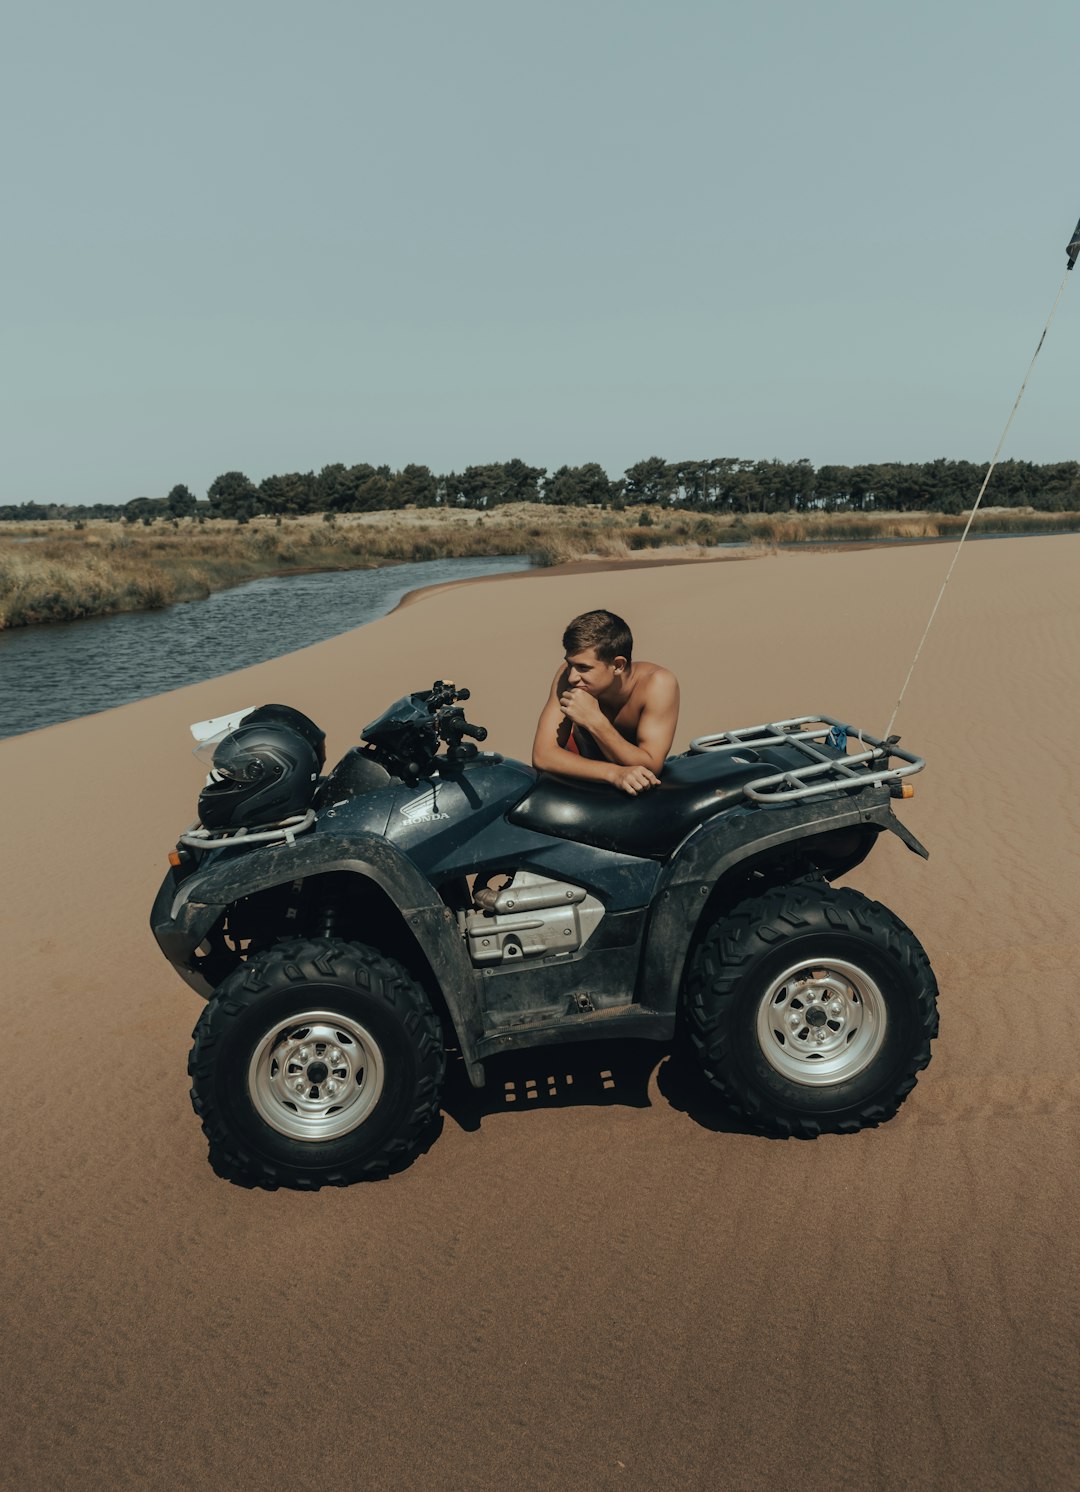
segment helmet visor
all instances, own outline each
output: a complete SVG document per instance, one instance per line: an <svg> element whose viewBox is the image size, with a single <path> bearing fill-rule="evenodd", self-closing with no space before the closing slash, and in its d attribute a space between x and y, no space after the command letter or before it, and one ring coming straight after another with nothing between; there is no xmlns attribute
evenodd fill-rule
<svg viewBox="0 0 1080 1492"><path fill-rule="evenodd" d="M214 754L218 745L257 707L247 707L229 715L213 718L192 724L189 728L197 744L192 750L196 758L208 766L212 766Z"/></svg>

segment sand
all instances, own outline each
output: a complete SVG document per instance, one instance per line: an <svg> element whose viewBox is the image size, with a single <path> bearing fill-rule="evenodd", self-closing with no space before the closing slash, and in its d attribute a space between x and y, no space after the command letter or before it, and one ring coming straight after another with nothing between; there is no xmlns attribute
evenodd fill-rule
<svg viewBox="0 0 1080 1492"><path fill-rule="evenodd" d="M1077 1189L1080 1124L1077 727L1080 722L1080 536L981 543L965 552L896 726L930 764L902 816L932 852L926 865L888 835L851 880L903 916L925 943L941 983L942 1034L918 1088L893 1122L855 1136L784 1142L746 1134L660 1046L611 1043L499 1060L483 1093L453 1086L439 1136L409 1169L385 1182L314 1194L246 1192L214 1177L187 1097L186 1048L202 1004L161 958L145 921L169 848L191 816L200 779L187 722L272 698L294 702L324 723L336 755L391 698L445 675L472 686L470 716L490 726L492 747L526 756L566 619L603 604L631 619L641 655L671 664L684 682L679 744L706 730L819 710L883 729L950 554L943 547L907 548L518 579L438 591L359 631L236 674L0 744L4 832L0 863L4 1261L0 1481L21 1488L734 1488L739 1489L1062 1488L1080 1485L1080 1204Z"/></svg>

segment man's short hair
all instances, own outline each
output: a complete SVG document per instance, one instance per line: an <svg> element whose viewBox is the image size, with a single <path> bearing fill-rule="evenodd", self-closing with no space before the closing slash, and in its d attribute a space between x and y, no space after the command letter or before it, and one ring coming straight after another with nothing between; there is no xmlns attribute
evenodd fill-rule
<svg viewBox="0 0 1080 1492"><path fill-rule="evenodd" d="M562 641L565 654L570 655L592 649L601 661L609 664L618 656L625 657L629 664L632 659L633 639L629 626L621 617L606 610L594 610L579 615L572 620L564 631Z"/></svg>

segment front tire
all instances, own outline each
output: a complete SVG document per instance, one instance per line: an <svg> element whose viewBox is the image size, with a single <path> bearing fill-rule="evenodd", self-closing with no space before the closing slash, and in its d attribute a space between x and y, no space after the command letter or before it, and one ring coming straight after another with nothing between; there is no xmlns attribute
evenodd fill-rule
<svg viewBox="0 0 1080 1492"><path fill-rule="evenodd" d="M914 934L888 909L852 890L808 886L780 887L739 905L708 928L691 958L684 998L691 1037L706 1075L728 1103L758 1127L777 1134L810 1138L826 1132L852 1132L890 1118L916 1083L918 1073L930 1062L930 1042L937 1034L936 983L928 959Z"/></svg>
<svg viewBox="0 0 1080 1492"><path fill-rule="evenodd" d="M408 1162L438 1112L445 1060L439 1023L423 990L399 963L362 944L314 939L280 944L236 969L215 992L195 1029L189 1064L192 1102L209 1142L209 1158L216 1173L243 1186L310 1188L379 1177Z"/></svg>

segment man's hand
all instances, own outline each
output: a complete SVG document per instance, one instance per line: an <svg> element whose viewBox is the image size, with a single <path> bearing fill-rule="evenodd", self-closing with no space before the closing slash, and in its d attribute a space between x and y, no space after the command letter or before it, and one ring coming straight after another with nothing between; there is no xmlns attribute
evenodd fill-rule
<svg viewBox="0 0 1080 1492"><path fill-rule="evenodd" d="M615 767L610 780L614 786L633 796L659 785L659 779L648 767L637 765L625 767Z"/></svg>
<svg viewBox="0 0 1080 1492"><path fill-rule="evenodd" d="M565 718L585 728L594 730L606 724L606 719L595 697L586 690L579 688L565 690L559 697L559 706Z"/></svg>

